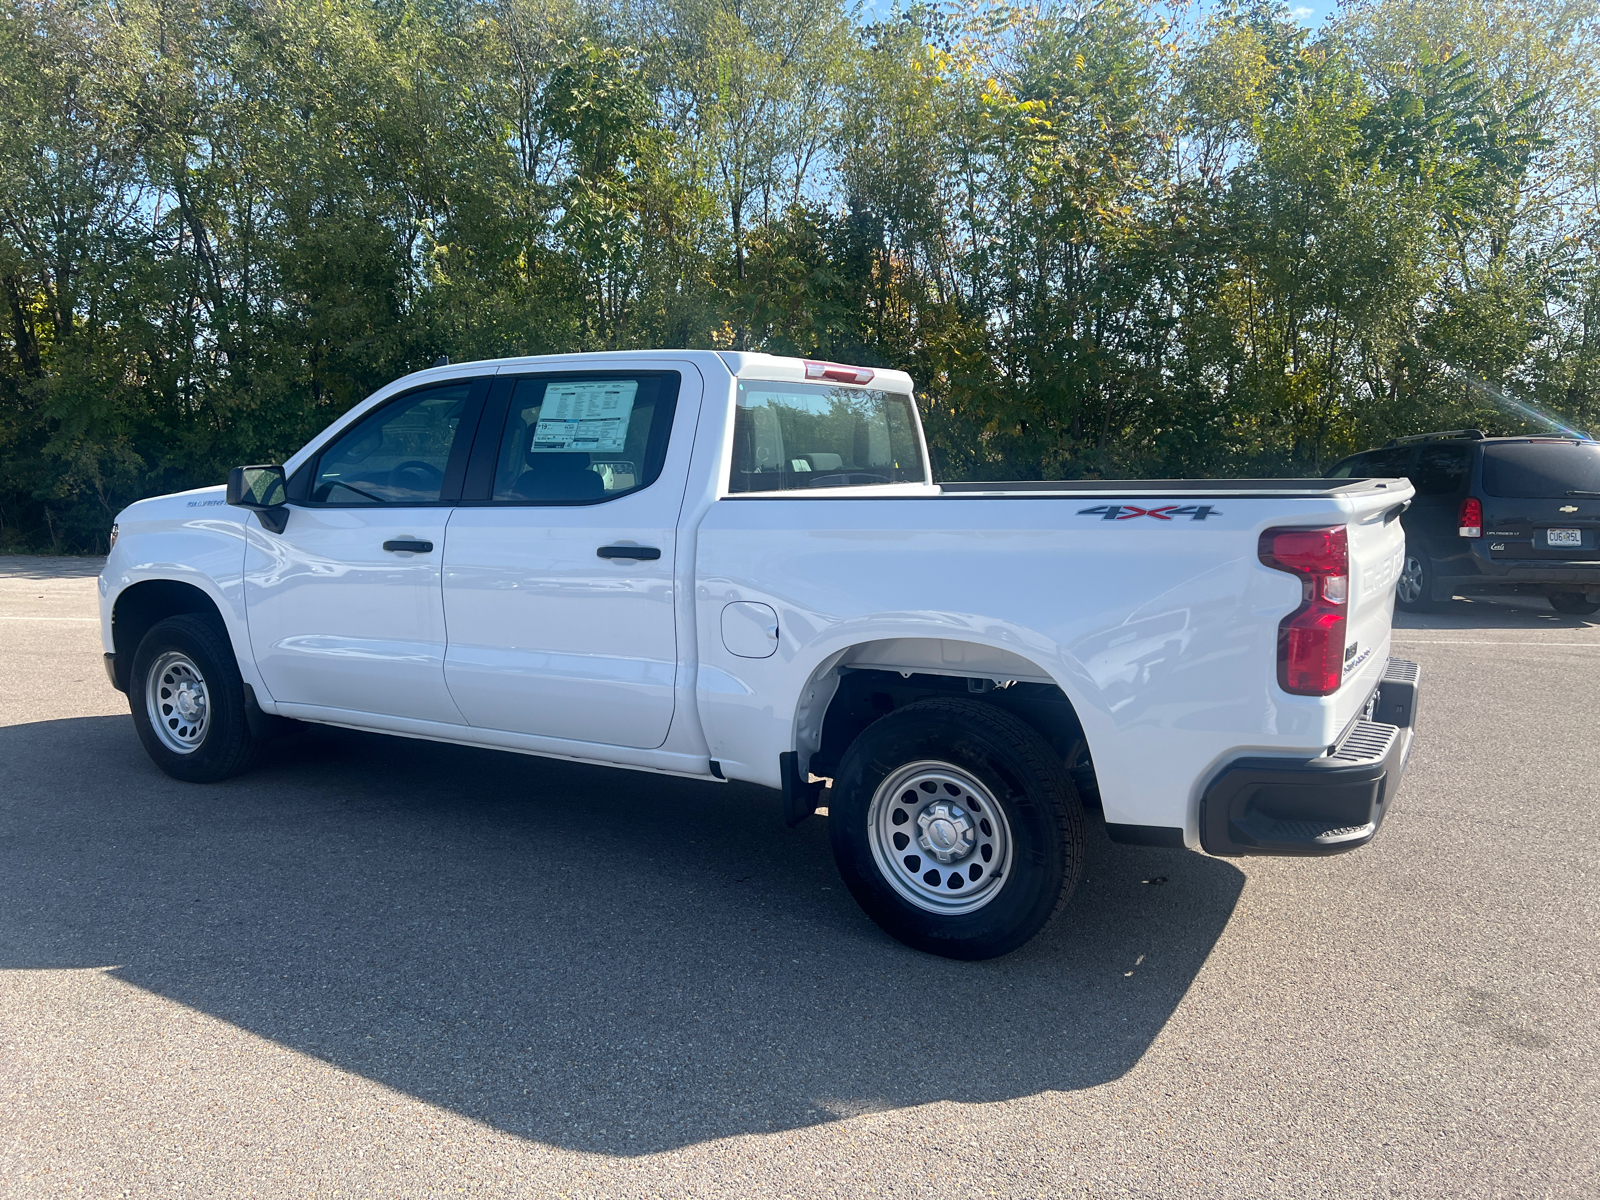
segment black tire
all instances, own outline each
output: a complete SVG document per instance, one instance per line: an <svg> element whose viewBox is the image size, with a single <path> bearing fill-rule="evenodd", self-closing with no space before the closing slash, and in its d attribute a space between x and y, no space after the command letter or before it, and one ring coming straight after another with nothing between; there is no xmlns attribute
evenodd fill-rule
<svg viewBox="0 0 1600 1200"><path fill-rule="evenodd" d="M1067 771L1042 735L1017 718L986 703L954 698L931 698L909 704L869 726L842 757L829 798L829 831L836 862L847 887L866 913L887 933L911 947L948 958L974 960L1004 955L1030 940L1064 904L1082 874L1086 827L1082 807ZM978 861L988 842L971 846L945 866L927 858L928 873L975 898L969 901L940 882L917 884L916 873L924 865L915 846L893 840L916 831L910 815L921 805L918 827L948 791L945 815L955 810L977 839L998 828L1007 840L995 858ZM973 912L934 911L929 904L976 902L978 892L987 897ZM928 792L915 772L956 780ZM997 802L1004 821L986 826L982 807ZM885 856L899 856L884 866L874 854L874 837ZM887 840L873 829L892 829L882 818L899 827ZM957 788L963 777L981 787ZM915 903L907 896L927 892ZM897 863L909 866L902 877Z"/></svg>
<svg viewBox="0 0 1600 1200"><path fill-rule="evenodd" d="M1404 611L1415 612L1437 611L1441 603L1433 598L1434 571L1431 560L1424 551L1414 550L1408 546L1405 552L1401 575L1396 585L1396 606Z"/></svg>
<svg viewBox="0 0 1600 1200"><path fill-rule="evenodd" d="M136 651L127 691L135 726L146 751L159 768L174 779L198 783L215 782L243 772L253 765L259 747L248 726L242 680L229 639L215 623L192 613L163 619L148 631ZM179 689L187 689L183 699L199 694L203 702L179 711ZM162 672L152 697L152 673ZM201 686L193 688L191 674L199 678ZM155 728L158 719L168 728L164 731Z"/></svg>
<svg viewBox="0 0 1600 1200"><path fill-rule="evenodd" d="M1600 610L1600 603L1588 601L1583 593L1556 593L1548 597L1550 604L1556 612L1569 615L1591 615Z"/></svg>

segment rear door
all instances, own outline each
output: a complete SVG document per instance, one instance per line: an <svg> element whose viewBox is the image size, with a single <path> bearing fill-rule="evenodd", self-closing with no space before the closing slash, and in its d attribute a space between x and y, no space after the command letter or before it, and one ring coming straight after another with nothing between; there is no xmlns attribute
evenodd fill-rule
<svg viewBox="0 0 1600 1200"><path fill-rule="evenodd" d="M471 726L566 740L653 749L665 742L673 715L677 672L676 603L677 525L702 387L697 370L687 365L670 369L501 375L491 393L460 505L451 521L444 558L444 607L450 635L444 671L451 695Z"/></svg>

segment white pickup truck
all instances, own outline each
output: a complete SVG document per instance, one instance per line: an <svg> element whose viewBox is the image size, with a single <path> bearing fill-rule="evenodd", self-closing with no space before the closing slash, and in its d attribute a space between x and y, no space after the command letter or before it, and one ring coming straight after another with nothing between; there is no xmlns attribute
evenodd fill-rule
<svg viewBox="0 0 1600 1200"><path fill-rule="evenodd" d="M926 951L965 959L1006 953L1040 930L1078 881L1085 847L1084 803L1100 805L1112 840L1225 854L1333 854L1371 841L1392 801L1412 741L1418 670L1387 655L1410 483L1396 480L1117 481L936 485L906 374L748 353L682 351L523 358L435 367L394 382L348 412L281 466L235 468L228 485L144 500L120 513L100 587L106 665L155 764L178 779L211 783L237 773L296 720L776 789L791 825L825 804L837 863L852 894L888 933Z"/></svg>

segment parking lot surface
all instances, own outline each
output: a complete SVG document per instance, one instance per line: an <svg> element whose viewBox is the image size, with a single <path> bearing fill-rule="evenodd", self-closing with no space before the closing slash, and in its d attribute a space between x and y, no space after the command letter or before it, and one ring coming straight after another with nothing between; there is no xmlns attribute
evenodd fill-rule
<svg viewBox="0 0 1600 1200"><path fill-rule="evenodd" d="M1008 958L970 965L926 957L887 939L858 911L834 875L822 818L785 830L776 794L332 730L278 743L265 767L221 786L181 785L151 765L101 667L93 561L0 558L0 1196L1239 1196L1591 1197L1600 1193L1600 625L1529 601L1453 603L1443 614L1400 618L1395 651L1424 665L1420 729L1398 805L1374 845L1332 860L1239 859L1112 845L1094 825L1085 882L1046 933Z"/></svg>

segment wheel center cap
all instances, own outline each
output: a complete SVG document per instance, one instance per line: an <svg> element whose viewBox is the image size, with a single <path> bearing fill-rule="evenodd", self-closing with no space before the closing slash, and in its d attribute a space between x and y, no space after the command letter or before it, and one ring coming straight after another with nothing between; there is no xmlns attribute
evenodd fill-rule
<svg viewBox="0 0 1600 1200"><path fill-rule="evenodd" d="M925 809L917 818L920 834L918 841L923 850L942 863L948 863L971 853L974 843L971 818L961 806L939 801Z"/></svg>
<svg viewBox="0 0 1600 1200"><path fill-rule="evenodd" d="M198 712L200 708L198 697L190 686L184 685L178 689L176 697L176 706L181 715L187 718L193 718Z"/></svg>

